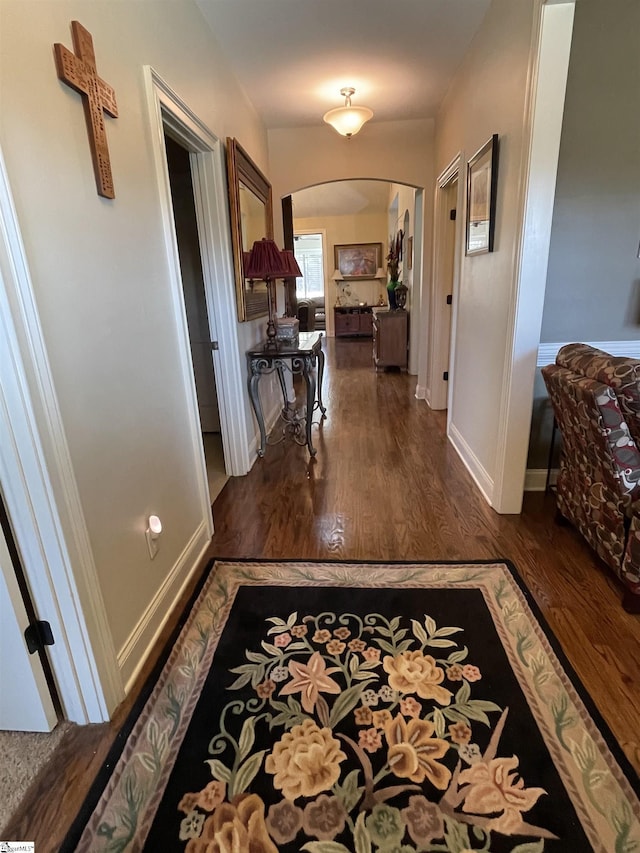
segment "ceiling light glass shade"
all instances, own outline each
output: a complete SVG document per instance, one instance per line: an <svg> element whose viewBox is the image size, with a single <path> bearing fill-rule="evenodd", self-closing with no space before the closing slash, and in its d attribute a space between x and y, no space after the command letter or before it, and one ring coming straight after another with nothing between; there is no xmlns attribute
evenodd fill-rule
<svg viewBox="0 0 640 853"><path fill-rule="evenodd" d="M365 123L373 117L373 112L369 108L349 106L351 107L342 107L330 110L323 117L324 121L334 127L337 132L343 136L350 137L358 133Z"/></svg>
<svg viewBox="0 0 640 853"><path fill-rule="evenodd" d="M330 110L323 116L323 120L330 125L340 134L349 138L358 133L364 124L373 117L373 112L369 108L363 107L354 107L351 103L351 97L354 93L355 89L351 87L346 87L341 89L341 93L345 98L345 106Z"/></svg>

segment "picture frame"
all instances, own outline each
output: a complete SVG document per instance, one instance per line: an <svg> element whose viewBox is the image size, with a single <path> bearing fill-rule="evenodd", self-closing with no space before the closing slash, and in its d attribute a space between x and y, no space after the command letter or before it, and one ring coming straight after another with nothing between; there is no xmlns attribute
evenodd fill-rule
<svg viewBox="0 0 640 853"><path fill-rule="evenodd" d="M334 265L342 280L348 281L374 279L378 270L382 265L382 243L356 243L354 244L334 244Z"/></svg>
<svg viewBox="0 0 640 853"><path fill-rule="evenodd" d="M406 262L407 270L411 270L413 266L413 236L409 236L407 241Z"/></svg>
<svg viewBox="0 0 640 853"><path fill-rule="evenodd" d="M478 150L468 162L467 169L467 193L465 255L469 256L492 252L494 247L498 169L498 154L499 142L497 134L493 134L491 138Z"/></svg>

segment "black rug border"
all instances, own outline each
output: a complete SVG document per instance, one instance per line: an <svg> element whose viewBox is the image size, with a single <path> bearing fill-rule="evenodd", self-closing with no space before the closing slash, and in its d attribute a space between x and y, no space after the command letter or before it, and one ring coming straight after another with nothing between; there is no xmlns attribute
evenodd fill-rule
<svg viewBox="0 0 640 853"><path fill-rule="evenodd" d="M145 706L196 601L206 582L217 563L272 563L291 564L300 563L337 565L390 566L432 566L487 565L502 564L507 567L518 586L558 660L635 794L640 798L640 778L566 655L559 641L513 561L507 558L438 560L343 559L236 557L215 556L208 560L196 585L164 647L117 735L80 809L59 849L59 853L74 853L84 830L113 772L136 721Z"/></svg>

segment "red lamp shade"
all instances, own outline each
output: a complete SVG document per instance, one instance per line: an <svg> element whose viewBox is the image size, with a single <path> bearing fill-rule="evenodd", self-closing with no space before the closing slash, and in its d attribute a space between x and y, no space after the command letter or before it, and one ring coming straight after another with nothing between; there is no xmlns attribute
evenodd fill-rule
<svg viewBox="0 0 640 853"><path fill-rule="evenodd" d="M260 241L255 241L251 250L244 270L246 278L257 280L271 280L291 276L288 265L273 239L264 238Z"/></svg>
<svg viewBox="0 0 640 853"><path fill-rule="evenodd" d="M284 249L281 254L289 270L287 277L301 277L302 275L301 271L292 250Z"/></svg>
<svg viewBox="0 0 640 853"><path fill-rule="evenodd" d="M252 249L249 253L244 253L243 261L245 278L252 280L264 280L267 284L268 308L267 340L268 346L277 346L276 339L275 311L276 307L275 286L275 279L302 275L292 252L280 251L274 241L268 237L254 242Z"/></svg>

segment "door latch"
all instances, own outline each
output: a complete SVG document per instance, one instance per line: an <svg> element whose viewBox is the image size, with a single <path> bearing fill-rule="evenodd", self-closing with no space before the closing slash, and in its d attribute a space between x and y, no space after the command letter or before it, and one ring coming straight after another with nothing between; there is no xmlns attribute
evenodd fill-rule
<svg viewBox="0 0 640 853"><path fill-rule="evenodd" d="M29 653L33 654L48 645L53 645L55 642L50 624L46 621L42 620L38 620L29 625L24 632L25 639Z"/></svg>

